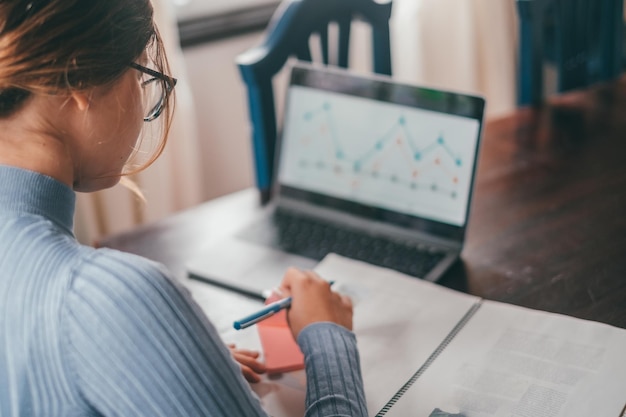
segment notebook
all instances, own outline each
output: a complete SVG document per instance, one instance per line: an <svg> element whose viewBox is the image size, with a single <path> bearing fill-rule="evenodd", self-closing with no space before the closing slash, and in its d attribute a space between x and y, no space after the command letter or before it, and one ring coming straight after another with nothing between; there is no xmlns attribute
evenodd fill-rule
<svg viewBox="0 0 626 417"><path fill-rule="evenodd" d="M358 341L365 392L369 415L379 417L451 417L585 417L596 416L621 417L626 401L626 363L623 353L626 348L626 330L605 324L488 300L456 291L383 268L331 254L316 267L316 271L337 280L334 290L350 295L355 303L353 329ZM281 379L265 378L253 387L268 414L277 417L303 416L305 407L306 381L302 371L285 374ZM232 338L244 335L233 331ZM228 341L241 344L236 338Z"/></svg>
<svg viewBox="0 0 626 417"><path fill-rule="evenodd" d="M463 247L478 155L485 102L479 97L453 92L430 89L398 82L387 76L356 74L347 70L298 63L292 66L280 138L277 144L277 174L273 182L273 199L257 219L187 264L188 276L263 299L263 291L274 287L289 266L310 269L328 253L335 253L390 268L430 281L436 281L458 259Z"/></svg>

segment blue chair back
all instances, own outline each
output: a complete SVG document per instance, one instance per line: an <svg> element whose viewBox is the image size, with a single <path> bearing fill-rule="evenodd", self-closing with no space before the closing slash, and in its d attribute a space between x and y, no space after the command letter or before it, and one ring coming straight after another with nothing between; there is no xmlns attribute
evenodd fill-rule
<svg viewBox="0 0 626 417"><path fill-rule="evenodd" d="M551 62L555 67L558 79L556 88L558 92L579 88L617 77L622 71L622 33L624 24L623 11L623 0L517 0L520 36L518 79L518 105L538 104L543 100L544 94L543 68L546 61Z"/></svg>
<svg viewBox="0 0 626 417"><path fill-rule="evenodd" d="M344 68L348 67L351 22L358 18L370 24L372 29L373 62L372 69L377 73L391 75L391 60L389 30L389 21L391 14L391 0L385 3L379 3L372 0L284 0L273 15L262 43L238 56L236 61L248 93L249 114L252 127L252 140L256 179L256 184L261 193L261 200L264 204L269 200L274 173L275 145L278 132L272 78L279 72L290 57L311 62L310 37L315 34L319 36L322 59L325 65L331 64L329 41L329 24L334 23L338 28L337 44L335 50L337 54L336 60L333 64Z"/></svg>

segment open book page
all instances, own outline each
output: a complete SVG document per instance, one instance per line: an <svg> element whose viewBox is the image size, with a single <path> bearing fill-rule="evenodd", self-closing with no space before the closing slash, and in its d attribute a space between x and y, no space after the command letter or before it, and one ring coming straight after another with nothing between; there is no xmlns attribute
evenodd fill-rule
<svg viewBox="0 0 626 417"><path fill-rule="evenodd" d="M330 254L315 269L324 279L336 281L333 287L336 291L352 296L354 304L354 331L357 337L369 414L374 416L428 358L457 323L479 299L475 297L447 289L438 285L401 274L397 272Z"/></svg>
<svg viewBox="0 0 626 417"><path fill-rule="evenodd" d="M485 300L473 317L435 361L391 409L387 416L430 416L434 409L470 417L588 417L593 416L618 417L626 402L626 330L602 324Z"/></svg>

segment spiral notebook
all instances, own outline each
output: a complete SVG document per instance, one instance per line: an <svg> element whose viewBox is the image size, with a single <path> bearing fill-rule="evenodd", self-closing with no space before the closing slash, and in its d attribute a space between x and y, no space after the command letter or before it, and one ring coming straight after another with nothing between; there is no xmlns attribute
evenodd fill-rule
<svg viewBox="0 0 626 417"><path fill-rule="evenodd" d="M596 416L619 417L626 402L626 362L622 354L626 349L626 330L595 322L486 300L403 275L398 272L330 254L315 268L325 279L334 280L336 290L351 295L355 303L354 328L358 341L368 409L371 416L426 417L462 416L467 417L583 417ZM303 409L277 413L272 408L282 400L260 396L263 402L270 405L268 412L276 417L303 415ZM297 403L293 396L301 395L304 404L305 385L298 389L284 390L291 404Z"/></svg>

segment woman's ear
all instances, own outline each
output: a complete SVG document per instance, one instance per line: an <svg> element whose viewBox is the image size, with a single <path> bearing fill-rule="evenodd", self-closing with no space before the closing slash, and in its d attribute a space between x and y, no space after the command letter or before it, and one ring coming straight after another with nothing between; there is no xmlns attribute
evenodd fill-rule
<svg viewBox="0 0 626 417"><path fill-rule="evenodd" d="M89 95L84 92L76 91L75 91L70 94L70 100L74 102L74 103L80 111L84 111L88 109L90 104L90 99Z"/></svg>

